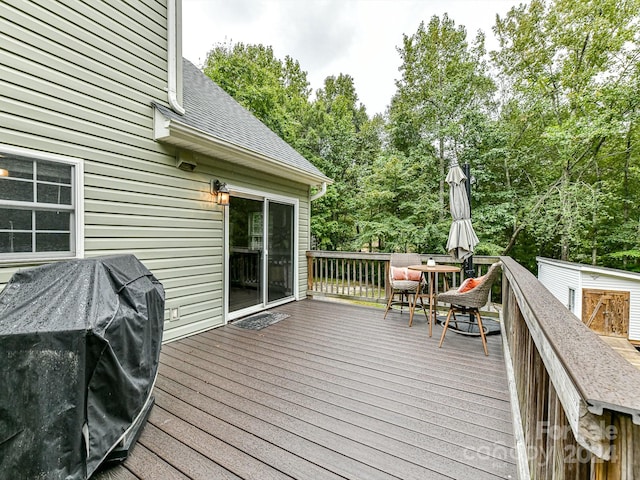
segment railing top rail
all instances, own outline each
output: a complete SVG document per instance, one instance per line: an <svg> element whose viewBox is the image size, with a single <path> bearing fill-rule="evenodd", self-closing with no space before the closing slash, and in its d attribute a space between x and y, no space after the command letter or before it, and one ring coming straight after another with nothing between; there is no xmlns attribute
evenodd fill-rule
<svg viewBox="0 0 640 480"><path fill-rule="evenodd" d="M386 253L353 252L335 251L314 250L310 250L306 252L307 257L320 258L354 259L373 260L388 260L390 254Z"/></svg>
<svg viewBox="0 0 640 480"><path fill-rule="evenodd" d="M541 284L536 277L510 257L501 257L504 273L512 288L518 294L520 310L528 309L528 314L524 318L535 323L529 329L539 329L566 371L590 412L596 415L602 415L603 409L630 414L635 424L640 424L640 371L612 349L574 315ZM546 363L551 356L543 354L545 346L538 345L548 370L553 370L553 366Z"/></svg>
<svg viewBox="0 0 640 480"><path fill-rule="evenodd" d="M306 252L307 257L318 258L356 259L367 260L379 260L384 261L389 260L391 253L354 252L334 251L314 250L310 250ZM444 254L421 254L421 258L425 263L429 258L433 258L436 262L443 263L463 263L455 260L451 256ZM500 257L492 256L483 256L480 255L472 257L475 264L491 264L498 261Z"/></svg>

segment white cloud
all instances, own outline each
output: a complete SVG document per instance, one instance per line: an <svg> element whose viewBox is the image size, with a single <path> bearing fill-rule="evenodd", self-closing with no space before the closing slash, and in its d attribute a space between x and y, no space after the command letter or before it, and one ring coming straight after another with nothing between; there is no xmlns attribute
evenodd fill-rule
<svg viewBox="0 0 640 480"><path fill-rule="evenodd" d="M518 0L233 0L183 0L183 55L199 66L203 63L209 50L217 43L230 41L272 46L276 56L281 59L288 55L297 60L305 71L314 90L322 87L324 79L329 75L348 74L353 77L358 95L370 114L383 112L395 91L395 79L399 78L400 58L396 48L402 44L403 34L412 35L422 20L427 24L433 15L442 16L445 12L459 25L466 25L469 40L473 39L478 29L482 29L487 36L487 48L497 47L491 31L497 13L503 17L511 7L518 4Z"/></svg>

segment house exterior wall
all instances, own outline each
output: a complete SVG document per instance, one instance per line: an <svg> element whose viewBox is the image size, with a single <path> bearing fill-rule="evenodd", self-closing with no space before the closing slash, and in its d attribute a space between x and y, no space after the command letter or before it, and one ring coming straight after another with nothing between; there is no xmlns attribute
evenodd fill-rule
<svg viewBox="0 0 640 480"><path fill-rule="evenodd" d="M582 289L590 289L625 291L630 292L629 311L629 340L640 341L640 274L618 270L601 268L567 262L563 262L546 259L538 258L538 277L542 284L555 296L566 305L567 301L566 293L569 287L576 284L576 308L575 313L578 318L582 318Z"/></svg>
<svg viewBox="0 0 640 480"><path fill-rule="evenodd" d="M225 279L223 267L225 263L224 250L224 211L219 207L213 205L208 197L202 203L202 208L214 221L205 221L206 227L192 231L194 238L184 238L184 242L196 242L187 250L203 253L202 258L175 258L176 264L180 264L187 260L193 262L193 266L182 270L185 274L168 280L163 279L162 272L157 272L150 267L160 279L167 290L165 334L165 340L180 338L195 332L224 324L225 320L223 316ZM298 299L305 298L307 289L306 274L307 270L306 251L309 247L309 190L306 185L290 182L282 178L246 169L240 169L230 163L211 157L195 154L191 157L198 163L197 174L207 182L206 187L208 193L210 179L215 178L236 188L292 198L298 200ZM169 318L169 312L175 308L179 309L180 317L174 320ZM169 254L180 249L178 244L168 251Z"/></svg>
<svg viewBox="0 0 640 480"><path fill-rule="evenodd" d="M259 186L300 198L301 257L308 246L308 187L273 178L251 180L251 172L234 173L232 166L227 166L225 175L203 164L194 173L176 169L176 148L153 140L153 101L167 106L167 10L165 2L134 0L121 3L35 0L7 0L0 8L0 67L2 71L0 78L0 146L13 147L81 159L84 171L83 226L84 249L78 257L133 253L158 277L166 289L166 320L172 307L179 307L180 318L165 324L166 340L223 324L223 241L224 209L211 202L209 183L212 176L233 179L234 183ZM0 255L0 289L18 269L33 266L35 262L3 261ZM306 291L306 273L300 273L301 294Z"/></svg>

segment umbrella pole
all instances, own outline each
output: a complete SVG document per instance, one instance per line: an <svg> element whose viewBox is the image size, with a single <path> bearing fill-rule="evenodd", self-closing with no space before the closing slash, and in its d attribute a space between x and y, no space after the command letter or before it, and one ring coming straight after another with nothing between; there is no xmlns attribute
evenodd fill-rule
<svg viewBox="0 0 640 480"><path fill-rule="evenodd" d="M476 276L473 263L473 258L474 257L470 256L468 258L463 261L463 269L465 273L465 278L474 277Z"/></svg>
<svg viewBox="0 0 640 480"><path fill-rule="evenodd" d="M472 217L471 208L471 182L470 167L469 163L466 163L462 166L463 172L467 179L465 182L465 186L469 205L470 218ZM466 277L475 277L475 272L473 266L473 257L472 255L464 260L463 265Z"/></svg>
<svg viewBox="0 0 640 480"><path fill-rule="evenodd" d="M471 217L471 182L470 165L467 161L462 167L463 172L467 179L465 182L465 186L469 205L470 219ZM463 260L463 269L465 273L465 278L475 278L476 275L473 264L473 257L472 255ZM473 314L469 314L468 332L470 333L473 325L475 321L475 318Z"/></svg>

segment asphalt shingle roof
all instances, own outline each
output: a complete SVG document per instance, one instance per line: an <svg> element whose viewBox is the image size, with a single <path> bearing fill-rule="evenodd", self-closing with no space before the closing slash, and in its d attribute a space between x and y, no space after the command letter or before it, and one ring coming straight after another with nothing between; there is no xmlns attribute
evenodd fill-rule
<svg viewBox="0 0 640 480"><path fill-rule="evenodd" d="M163 115L204 132L218 139L251 151L308 173L326 178L324 174L228 94L190 61L183 59L183 106L186 114L180 115L163 105L155 104Z"/></svg>

